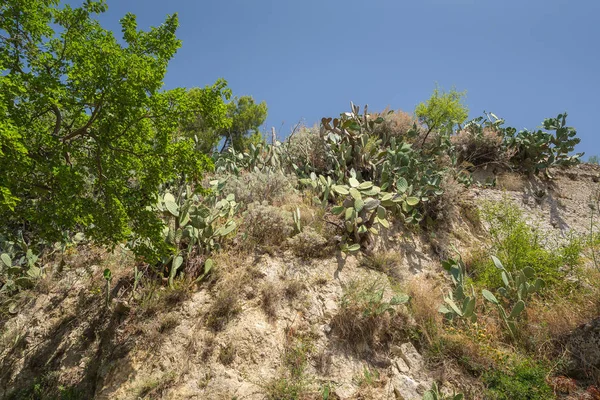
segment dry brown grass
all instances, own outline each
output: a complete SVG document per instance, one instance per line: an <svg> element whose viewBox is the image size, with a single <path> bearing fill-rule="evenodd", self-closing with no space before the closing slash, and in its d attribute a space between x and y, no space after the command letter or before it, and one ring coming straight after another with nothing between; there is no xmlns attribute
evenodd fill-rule
<svg viewBox="0 0 600 400"><path fill-rule="evenodd" d="M469 372L476 375L481 372L495 367L497 363L501 362L503 353L497 350L487 342L479 342L475 339L459 331L449 332L444 331L440 336L440 341L442 345L442 351L444 356L455 360L465 369Z"/></svg>
<svg viewBox="0 0 600 400"><path fill-rule="evenodd" d="M395 280L400 281L403 279L399 268L402 260L401 252L389 250L382 250L373 253L373 254L364 256L360 261L360 266L364 268L372 269L383 273Z"/></svg>
<svg viewBox="0 0 600 400"><path fill-rule="evenodd" d="M172 331L180 324L180 318L176 315L172 313L159 314L153 318L139 321L134 321L132 325L132 330L138 334L141 334L141 338L136 341L138 348L158 352L171 331Z"/></svg>
<svg viewBox="0 0 600 400"><path fill-rule="evenodd" d="M228 366L232 364L236 357L236 352L237 354L235 347L232 342L229 342L222 346L221 346L218 357L220 363L226 366Z"/></svg>
<svg viewBox="0 0 600 400"><path fill-rule="evenodd" d="M216 345L216 338L214 334L207 334L204 339L203 346L201 354L201 358L204 362L208 361L214 352Z"/></svg>
<svg viewBox="0 0 600 400"><path fill-rule="evenodd" d="M292 280L287 281L283 290L283 294L288 301L296 300L305 289L306 291L306 285L302 282L293 278Z"/></svg>
<svg viewBox="0 0 600 400"><path fill-rule="evenodd" d="M261 307L267 317L270 321L275 321L277 316L277 309L279 308L279 304L281 296L281 290L279 286L272 282L268 282L263 285L261 292Z"/></svg>
<svg viewBox="0 0 600 400"><path fill-rule="evenodd" d="M410 309L416 324L424 339L426 345L431 345L437 340L442 322L442 316L438 309L442 301L441 288L431 279L421 277L417 277L408 282L407 288L407 293L411 296Z"/></svg>
<svg viewBox="0 0 600 400"><path fill-rule="evenodd" d="M387 107L383 112L374 115L374 119L380 116L384 118L384 122L380 124L376 125L375 131L379 136L396 137L404 137L417 121L415 117L403 111L399 110L390 113Z"/></svg>
<svg viewBox="0 0 600 400"><path fill-rule="evenodd" d="M503 190L514 192L523 192L527 184L527 178L523 175L516 173L507 172L500 174L497 178L497 187Z"/></svg>
<svg viewBox="0 0 600 400"><path fill-rule="evenodd" d="M231 284L227 285L222 285L218 288L214 299L205 316L206 326L214 331L219 331L223 330L229 321L241 312L241 306L239 296L239 288Z"/></svg>
<svg viewBox="0 0 600 400"><path fill-rule="evenodd" d="M381 350L387 349L389 345L406 338L407 332L408 318L398 306L392 306L385 300L378 299L377 292L380 288L377 283L353 282L347 287L338 312L332 319L330 325L335 336L346 346L357 354L362 355L374 354Z"/></svg>
<svg viewBox="0 0 600 400"><path fill-rule="evenodd" d="M535 298L529 302L526 309L528 322L525 327L525 337L529 338L529 343L535 353L541 357L548 356L555 349L555 345L576 328L600 315L600 274L596 271L587 271L587 275L592 284L588 289L581 289L574 291L568 296L556 294L550 298Z"/></svg>
<svg viewBox="0 0 600 400"><path fill-rule="evenodd" d="M154 375L141 380L139 382L133 389L135 399L142 398L147 399L162 398L162 396L168 389L176 384L177 380L177 374L173 371L165 372L159 375Z"/></svg>
<svg viewBox="0 0 600 400"><path fill-rule="evenodd" d="M463 165L466 167L479 167L489 165L494 165L503 166L507 166L514 153L504 151L501 145L503 141L502 135L498 132L489 128L484 128L483 132L479 134L466 130L462 130L451 138L456 150L459 165Z"/></svg>

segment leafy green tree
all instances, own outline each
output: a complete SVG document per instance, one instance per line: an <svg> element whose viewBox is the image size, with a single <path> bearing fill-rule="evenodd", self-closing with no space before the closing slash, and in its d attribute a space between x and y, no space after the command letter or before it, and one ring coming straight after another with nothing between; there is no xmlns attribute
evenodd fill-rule
<svg viewBox="0 0 600 400"><path fill-rule="evenodd" d="M231 144L235 150L243 150L252 142L256 142L262 138L258 129L265 121L267 114L267 106L264 101L258 104L256 104L251 96L243 96L235 99L228 104L228 116L232 121L231 126L221 131L221 134L224 139L223 150Z"/></svg>
<svg viewBox="0 0 600 400"><path fill-rule="evenodd" d="M183 136L193 138L197 143L198 150L205 153L214 151L219 142L223 140L221 151L231 146L235 149L241 151L247 148L250 143L257 143L264 140L258 129L264 122L267 115L267 106L265 102L256 104L251 96L236 97L227 104L227 123L216 126L207 116L211 115L209 108L203 107L193 120L181 125L181 132ZM194 90L189 94L203 98L209 98L215 88L214 87Z"/></svg>
<svg viewBox="0 0 600 400"><path fill-rule="evenodd" d="M221 79L213 85L202 88L194 88L190 90L187 95L194 104L198 104L197 113L192 119L187 118L183 120L180 127L180 135L194 140L198 151L205 154L210 154L218 143L224 129L228 129L231 125L231 118L225 115L228 110L228 105L224 103L223 98L229 100L232 92L227 87L227 82Z"/></svg>
<svg viewBox="0 0 600 400"><path fill-rule="evenodd" d="M466 92L458 92L454 89L447 93L439 90L436 86L432 95L428 100L417 105L415 113L420 122L426 125L428 129L424 138L423 143L424 143L429 134L434 131L446 134L450 134L454 131L454 127L463 123L468 118L468 109L462 102Z"/></svg>
<svg viewBox="0 0 600 400"><path fill-rule="evenodd" d="M124 46L93 17L107 10L105 0L88 0L79 8L59 4L59 0L4 0L0 5L0 169L0 219L6 234L20 230L29 236L49 240L60 240L65 232L80 229L100 244L114 244L127 239L148 238L159 244L163 224L150 207L155 202L159 186L181 175L188 181L199 179L212 165L208 157L195 151L193 140L175 135L179 126L193 120L202 110L216 130L228 127L224 100L228 95L224 81L220 81L201 97L196 90L177 89L161 91L168 63L181 45L175 34L178 24L177 15L168 16L163 24L148 31L137 30L136 16L127 13L121 20Z"/></svg>

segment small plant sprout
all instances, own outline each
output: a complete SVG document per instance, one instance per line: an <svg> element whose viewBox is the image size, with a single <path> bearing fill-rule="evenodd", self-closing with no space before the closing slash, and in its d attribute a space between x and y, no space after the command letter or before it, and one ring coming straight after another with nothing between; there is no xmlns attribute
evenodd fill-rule
<svg viewBox="0 0 600 400"><path fill-rule="evenodd" d="M110 269L106 268L103 273L104 278L106 281L106 307L108 308L110 304L110 289L112 277L112 273Z"/></svg>

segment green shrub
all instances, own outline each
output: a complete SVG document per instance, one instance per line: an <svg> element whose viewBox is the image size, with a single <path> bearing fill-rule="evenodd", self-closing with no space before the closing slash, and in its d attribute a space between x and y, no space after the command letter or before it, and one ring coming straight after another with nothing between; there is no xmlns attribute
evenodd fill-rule
<svg viewBox="0 0 600 400"><path fill-rule="evenodd" d="M265 202L254 202L248 206L248 209L244 216L245 231L251 241L255 244L260 244L266 246L278 246L289 237L292 232L293 221L291 213L283 211L280 208L269 205Z"/></svg>
<svg viewBox="0 0 600 400"><path fill-rule="evenodd" d="M511 371L493 370L484 373L482 378L487 387L485 399L494 400L546 400L554 398L553 392L551 388L547 383L545 379L548 373L547 369L540 365L532 362L523 362L515 366Z"/></svg>
<svg viewBox="0 0 600 400"><path fill-rule="evenodd" d="M161 244L162 222L151 207L161 186L172 180L197 181L212 165L204 154L195 152L193 140L176 137L177 126L190 120L198 109L206 110L213 127L225 127L229 124L224 101L229 92L223 79L200 92L211 92L213 97L194 96L184 88L162 91L167 64L182 43L175 37L179 19L176 14L168 16L163 23L145 32L138 29L135 15L128 13L120 21L118 36L101 26L97 16L108 9L105 1L86 1L78 8L58 1L29 2L2 2L0 22L1 71L0 76L0 204L1 230L12 238L24 228L26 237L53 242L62 240L65 232L82 231L97 243L115 247L132 236Z"/></svg>
<svg viewBox="0 0 600 400"><path fill-rule="evenodd" d="M428 100L417 105L415 113L421 123L425 124L428 128L427 135L431 132L439 132L449 134L453 132L454 128L457 124L461 124L468 118L468 109L462 102L466 92L458 92L453 88L448 93L436 87L432 95Z"/></svg>
<svg viewBox="0 0 600 400"><path fill-rule="evenodd" d="M483 207L481 213L482 218L489 226L489 231L492 241L492 253L502 260L506 269L511 272L521 270L528 266L534 269L536 275L544 280L549 287L559 282L564 273L561 269L565 266L574 266L579 264L579 259L582 248L580 241L574 236L564 245L557 250L546 249L543 245L541 236L537 229L527 224L521 211L507 199L496 203L486 203ZM502 286L502 280L494 264L487 256L475 258L471 266L473 270L475 282L481 287L485 287L491 290Z"/></svg>

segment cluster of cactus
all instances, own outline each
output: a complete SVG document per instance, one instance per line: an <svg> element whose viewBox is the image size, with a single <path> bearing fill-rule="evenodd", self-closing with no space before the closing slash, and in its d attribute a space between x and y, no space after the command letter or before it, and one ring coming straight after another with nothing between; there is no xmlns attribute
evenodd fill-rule
<svg viewBox="0 0 600 400"><path fill-rule="evenodd" d="M375 134L375 127L384 121L383 117L371 118L367 111L368 107L364 106L364 111L361 115L359 107L351 103L351 112L342 113L339 118L322 118L321 122L323 127L330 160L336 180L341 180L349 174L350 168L361 172L362 177L366 179L373 177L377 164L381 157L379 153L383 147L382 139Z"/></svg>
<svg viewBox="0 0 600 400"><path fill-rule="evenodd" d="M419 223L423 218L423 214L418 205L427 202L431 199L442 194L441 184L443 171L437 166L434 159L413 148L409 140L417 135L416 125L405 137L389 137L380 133L375 127L384 121L383 117L374 118L369 115L365 106L363 114L359 114L359 108L351 103L352 111L335 119L327 118L321 120L331 163L335 167L329 174L338 182L346 182L351 177L357 178L361 181L369 181L391 194L385 200L390 208L407 223Z"/></svg>
<svg viewBox="0 0 600 400"><path fill-rule="evenodd" d="M197 194L188 186L180 194L177 199L169 192L165 193L157 204L157 209L164 213L166 222L163 231L164 239L174 250L173 254L163 259L161 263L169 268L169 285L173 286L173 280L177 273L184 263L184 259L188 257L193 253L197 255L207 257L221 246L221 240L236 229L237 225L233 218L239 210L239 205L235 200L235 196L231 194L223 199L218 199L219 190L223 187L223 181L212 181L213 194L203 198ZM205 273L208 272L206 266L208 259L205 263Z"/></svg>
<svg viewBox="0 0 600 400"><path fill-rule="evenodd" d="M548 176L548 168L558 166L570 166L578 164L584 153L572 154L575 147L580 141L574 128L566 126L567 113L560 114L555 118L544 119L543 127L546 131L542 130L530 131L526 129L519 131L511 127L503 127L504 120L491 113L487 113L485 118L480 117L466 123L464 129L475 135L481 135L484 128L492 129L503 137L503 148L512 155L511 164L516 168L537 174L542 170ZM555 131L553 133L547 131Z"/></svg>
<svg viewBox="0 0 600 400"><path fill-rule="evenodd" d="M1 283L0 293L10 293L18 290L22 288L28 288L33 286L34 282L44 275L43 270L38 265L39 257L20 235L18 241L0 240L0 285Z"/></svg>
<svg viewBox="0 0 600 400"><path fill-rule="evenodd" d="M454 289L444 296L444 303L440 306L438 311L443 314L449 320L453 320L459 318L463 318L474 323L477 321L476 306L476 297L474 288L471 285L471 294L467 295L466 275L466 267L460 255L458 259L450 259L442 262L443 268L450 273Z"/></svg>
<svg viewBox="0 0 600 400"><path fill-rule="evenodd" d="M304 178L300 179L300 183L305 186L310 188L317 194L313 201L317 204L320 203L325 207L329 202L335 198L335 192L333 188L335 184L331 177L326 177L322 175L317 175L313 172L311 172L308 178Z"/></svg>
<svg viewBox="0 0 600 400"><path fill-rule="evenodd" d="M513 339L517 337L518 332L517 325L517 321L519 317L524 310L525 309L525 305L524 301L520 300L516 302L509 314L497 298L488 290L485 289L481 292L484 298L489 301L497 307L500 316L504 322L510 334Z"/></svg>
<svg viewBox="0 0 600 400"><path fill-rule="evenodd" d="M215 172L222 174L231 174L238 175L243 171L284 171L283 162L285 159L284 149L280 142L275 142L269 145L265 142L261 142L257 144L251 143L246 151L237 151L231 146L223 153L216 155L215 161Z"/></svg>
<svg viewBox="0 0 600 400"><path fill-rule="evenodd" d="M407 224L418 224L427 217L427 203L443 194L442 181L445 171L438 160L447 155L456 167L457 158L448 134L437 136L432 140L415 148L412 143L420 131L416 125L401 135L392 135L385 129L377 129L385 120L384 116L369 114L367 105L361 113L359 107L351 103L351 112L342 113L338 118L322 118L319 142L323 147L322 155L325 160L320 167L306 164L299 166L294 162L298 157L290 153L294 147L287 141L282 143L273 138L270 145L266 141L251 145L243 152L236 151L231 147L214 159L217 173L238 175L243 171L269 171L297 175L300 183L313 189L315 196L314 201L325 207L336 204L332 211L343 218L343 228L347 229L342 245L343 251L357 251L365 235L378 233L377 225L387 227L387 214L395 215ZM503 138L502 148L515 154L512 161L525 169L530 161L535 172L556 165L570 165L579 162L580 154L568 156L578 141L572 128L565 126L566 114L544 121L544 129L555 130L555 135L545 132L518 132L513 128L503 128L504 121L493 114L489 113L482 117L471 121L463 128L475 135L482 135L485 129L492 129ZM458 176L466 183L470 183L470 173L465 170L465 174ZM455 297L454 302L464 301Z"/></svg>
<svg viewBox="0 0 600 400"><path fill-rule="evenodd" d="M530 295L536 293L545 286L545 282L540 278L535 278L535 271L530 267L526 267L521 270L511 273L505 268L499 259L494 256L491 256L496 267L500 270L502 280L504 287L499 288L498 291L503 297L510 301L526 301Z"/></svg>
<svg viewBox="0 0 600 400"><path fill-rule="evenodd" d="M381 204L380 200L371 196L376 196L380 194L380 188L374 185L370 182L366 182L359 183L357 179L353 177L349 179L349 185L333 185L333 191L339 195L346 196L342 204L332 208L332 213L343 218L346 235L346 239L350 239L355 244L347 250L352 251L356 249L356 244L360 244L367 233L378 234L376 226L380 225L389 229L389 223L387 220L387 211Z"/></svg>
<svg viewBox="0 0 600 400"><path fill-rule="evenodd" d="M518 331L517 321L522 314L526 305L525 301L532 294L537 292L544 287L544 281L539 278L534 278L534 272L532 268L527 267L522 270L512 273L506 270L500 260L492 255L493 262L500 271L504 287L499 288L498 292L511 304L513 304L509 314L498 299L489 291L484 289L482 292L483 297L496 306L499 314L513 339L517 337Z"/></svg>

